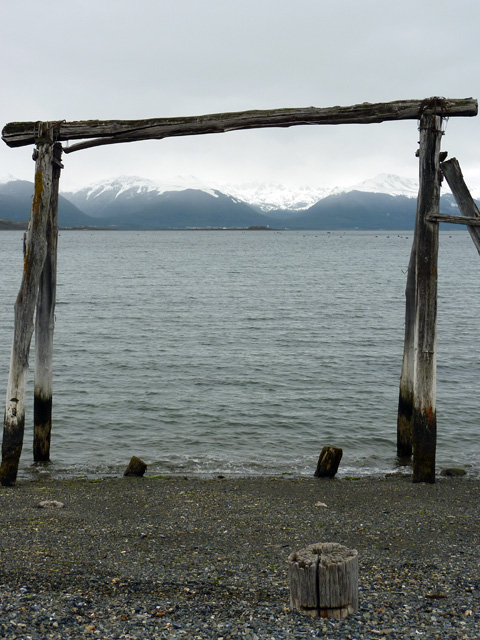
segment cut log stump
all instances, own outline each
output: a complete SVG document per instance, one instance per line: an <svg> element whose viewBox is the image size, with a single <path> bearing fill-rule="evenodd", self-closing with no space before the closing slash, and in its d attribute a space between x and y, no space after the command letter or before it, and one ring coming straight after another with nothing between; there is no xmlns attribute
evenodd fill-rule
<svg viewBox="0 0 480 640"><path fill-rule="evenodd" d="M358 556L357 551L336 543L315 543L298 552L292 553L289 558L290 602L291 609L305 613L313 617L332 618L340 619L358 611Z"/></svg>
<svg viewBox="0 0 480 640"><path fill-rule="evenodd" d="M317 477L326 477L333 478L336 474L344 451L340 448L329 446L324 446L319 457L316 470L314 476Z"/></svg>
<svg viewBox="0 0 480 640"><path fill-rule="evenodd" d="M146 463L136 456L133 456L130 461L124 473L124 476L137 476L142 477L146 471L147 467Z"/></svg>

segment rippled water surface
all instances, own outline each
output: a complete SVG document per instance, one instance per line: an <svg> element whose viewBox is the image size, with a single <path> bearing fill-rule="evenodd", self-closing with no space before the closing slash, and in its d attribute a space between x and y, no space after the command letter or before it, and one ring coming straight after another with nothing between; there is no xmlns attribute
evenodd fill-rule
<svg viewBox="0 0 480 640"><path fill-rule="evenodd" d="M395 468L397 397L403 345L404 291L412 234L403 232L297 232L187 231L117 232L61 231L60 235L55 345L54 414L50 473L106 475L123 471L131 455L138 455L149 464L149 473L312 474L320 451L324 444L339 446L345 450L340 472L345 475L386 472ZM480 259L466 231L440 233L437 418L439 466L463 464L474 474L480 470L480 402L476 383L480 373L480 346L475 334L479 316ZM2 262L0 321L0 388L4 401L13 328L13 305L20 283L22 264L22 233L3 231L0 235ZM27 429L21 467L22 476L38 472L31 465L32 373L29 377Z"/></svg>

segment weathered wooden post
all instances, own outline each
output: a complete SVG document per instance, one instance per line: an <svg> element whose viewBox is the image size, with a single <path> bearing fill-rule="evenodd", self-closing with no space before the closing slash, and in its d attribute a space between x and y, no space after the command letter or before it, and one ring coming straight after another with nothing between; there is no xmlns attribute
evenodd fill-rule
<svg viewBox="0 0 480 640"><path fill-rule="evenodd" d="M400 383L397 422L397 456L404 459L412 456L412 447L414 392L414 338L415 316L415 285L416 281L415 266L416 261L415 248L415 234L409 262L405 295L406 302L404 347Z"/></svg>
<svg viewBox="0 0 480 640"><path fill-rule="evenodd" d="M436 428L436 336L437 296L437 276L439 235L438 222L428 220L429 215L438 215L440 199L440 181L439 158L442 133L442 117L426 112L420 118L419 176L420 180L415 231L415 314L414 337L414 379L412 435L413 453L413 482L435 482Z"/></svg>
<svg viewBox="0 0 480 640"><path fill-rule="evenodd" d="M53 336L54 332L57 267L58 213L58 200L59 182L62 165L61 161L62 147L60 143L55 143L53 147L52 164L52 182L50 203L46 225L46 232L47 252L40 280L35 322L35 361L34 384L34 433L33 448L34 462L50 461L50 444L52 423L53 345Z"/></svg>
<svg viewBox="0 0 480 640"><path fill-rule="evenodd" d="M14 335L11 354L10 369L7 388L2 448L2 462L0 468L0 483L5 486L13 485L16 479L23 442L25 419L25 399L26 381L28 370L30 345L34 327L33 321L37 300L39 284L47 252L46 229L51 200L53 172L53 149L52 130L47 123L41 123L34 158L36 162L33 202L28 230L26 234L24 264L21 286L14 307Z"/></svg>

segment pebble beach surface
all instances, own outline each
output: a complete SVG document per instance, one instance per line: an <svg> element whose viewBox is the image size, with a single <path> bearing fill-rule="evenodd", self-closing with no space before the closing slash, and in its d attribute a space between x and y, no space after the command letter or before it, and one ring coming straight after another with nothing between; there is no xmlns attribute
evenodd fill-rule
<svg viewBox="0 0 480 640"><path fill-rule="evenodd" d="M352 639L480 639L480 480L467 478L439 478L434 485L414 484L406 477L321 480L312 478L215 478L147 477L58 481L19 481L15 487L0 489L0 637L28 639L161 639L165 638L270 640L310 638ZM359 551L360 612L342 620L313 619L289 609L288 555L314 542L338 542Z"/></svg>

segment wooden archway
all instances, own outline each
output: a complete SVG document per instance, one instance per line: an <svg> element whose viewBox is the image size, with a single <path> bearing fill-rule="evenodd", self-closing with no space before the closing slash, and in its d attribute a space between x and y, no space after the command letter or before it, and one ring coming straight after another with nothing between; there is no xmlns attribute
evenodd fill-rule
<svg viewBox="0 0 480 640"><path fill-rule="evenodd" d="M186 117L129 121L15 122L7 124L2 131L2 139L11 147L34 145L35 175L33 202L28 230L25 235L23 278L15 306L15 323L5 409L0 476L1 485L13 485L16 480L24 436L26 380L31 339L35 330L34 419L34 460L49 461L52 418L52 362L55 298L56 292L57 212L62 153L70 153L95 146L179 136L197 135L257 128L329 124L364 124L407 119L419 121L420 143L418 152L420 181L414 237L407 278L405 340L399 398L397 433L397 452L399 456L413 455L413 482L435 482L436 426L436 339L438 230L440 221L467 224L480 251L480 215L464 184L458 163L441 163L440 143L443 134L442 125L446 118L477 115L478 105L475 99L448 99L435 97L422 100L407 100L374 104L366 103L345 107L260 110ZM441 168L448 180L463 216L444 216L439 213ZM67 141L78 141L64 149L61 143Z"/></svg>

